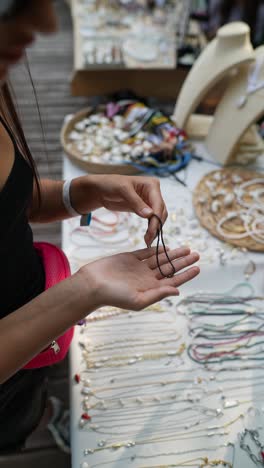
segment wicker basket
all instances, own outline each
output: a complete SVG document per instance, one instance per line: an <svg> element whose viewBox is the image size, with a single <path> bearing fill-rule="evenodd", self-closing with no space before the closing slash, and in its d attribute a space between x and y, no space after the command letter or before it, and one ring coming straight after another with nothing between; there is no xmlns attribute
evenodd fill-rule
<svg viewBox="0 0 264 468"><path fill-rule="evenodd" d="M77 113L69 120L63 125L61 132L61 143L66 154L70 159L80 167L88 172L99 174L109 174L132 175L136 175L140 173L140 171L129 165L98 163L91 162L83 160L82 154L78 151L74 149L69 149L69 134L73 131L76 124L80 121L89 116L94 112L94 108L89 107ZM97 107L97 111L105 112L105 105L101 105Z"/></svg>
<svg viewBox="0 0 264 468"><path fill-rule="evenodd" d="M225 207L223 203L217 213L213 213L210 208L213 201L214 201L213 194L207 185L208 181L214 181L217 186L215 190L225 189L228 193L232 194L234 191L235 185L232 179L233 175L239 176L243 183L255 179L264 179L263 174L239 168L227 168L211 172L203 177L198 184L193 194L193 202L196 214L202 226L208 230L213 235L219 239L240 248L258 252L264 252L264 244L259 242L250 236L240 239L228 239L220 234L217 229L217 224L223 217L231 212L235 212L241 210L241 207L235 199L229 207ZM228 228L229 232L235 234L240 232L241 226L237 219L235 217L234 221L229 221ZM220 173L225 179L218 182L213 178L216 173ZM206 202L202 204L200 200L206 197Z"/></svg>

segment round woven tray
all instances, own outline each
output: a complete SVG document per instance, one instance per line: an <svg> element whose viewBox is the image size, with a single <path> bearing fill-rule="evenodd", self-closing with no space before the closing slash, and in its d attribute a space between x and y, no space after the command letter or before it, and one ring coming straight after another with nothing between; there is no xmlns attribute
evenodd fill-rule
<svg viewBox="0 0 264 468"><path fill-rule="evenodd" d="M232 245L254 251L264 252L264 244L261 243L249 236L242 239L228 239L220 234L216 228L219 221L225 216L232 212L239 211L243 209L238 202L236 197L230 206L226 207L223 202L224 196L216 196L216 193L223 189L230 194L234 193L234 189L244 182L254 179L264 179L263 175L259 173L237 168L235 169L223 169L211 172L201 179L196 188L193 195L193 202L197 216L202 226L208 230L212 234L216 237ZM228 233L233 233L237 234L245 231L243 230L242 222L236 218L225 223L225 230L228 229ZM220 206L218 213L212 213L212 204L215 200L219 200ZM245 195L244 200L248 202L252 202L252 197ZM259 187L259 183L250 187L251 191ZM239 178L243 179L238 183L233 180L235 175L235 180ZM221 179L217 180L220 174Z"/></svg>
<svg viewBox="0 0 264 468"><path fill-rule="evenodd" d="M114 164L109 162L109 164L103 163L97 163L93 162L85 161L81 152L79 152L75 147L74 149L69 138L69 134L73 131L76 124L80 121L94 113L94 108L89 107L77 113L69 120L63 125L61 132L61 143L65 152L68 157L80 167L88 172L100 174L112 174L131 175L135 175L141 173L136 169L130 165ZM97 107L97 112L104 112L106 107L102 105Z"/></svg>

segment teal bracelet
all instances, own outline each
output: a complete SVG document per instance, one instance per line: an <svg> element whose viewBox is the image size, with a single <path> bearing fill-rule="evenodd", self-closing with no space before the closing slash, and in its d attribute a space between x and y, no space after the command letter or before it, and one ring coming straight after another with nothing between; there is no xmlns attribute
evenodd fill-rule
<svg viewBox="0 0 264 468"><path fill-rule="evenodd" d="M80 226L89 226L91 222L92 218L92 213L87 213L89 214L82 215L81 218L80 222Z"/></svg>

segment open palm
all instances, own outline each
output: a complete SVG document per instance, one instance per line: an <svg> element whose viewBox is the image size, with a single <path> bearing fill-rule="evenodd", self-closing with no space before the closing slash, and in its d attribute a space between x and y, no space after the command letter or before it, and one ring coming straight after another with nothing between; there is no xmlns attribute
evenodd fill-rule
<svg viewBox="0 0 264 468"><path fill-rule="evenodd" d="M169 257L174 266L176 273L172 278L164 278L157 267L156 248L149 248L127 253L119 254L105 258L89 264L84 267L87 271L88 277L92 276L97 286L98 295L100 295L100 305L109 305L132 310L140 310L166 297L179 295L178 287L192 279L199 274L199 268L195 266L182 271L184 269L192 265L200 259L198 253L191 253L189 248L184 247L169 251ZM160 248L159 253L159 263L165 275L170 275L172 271L172 267L165 255Z"/></svg>

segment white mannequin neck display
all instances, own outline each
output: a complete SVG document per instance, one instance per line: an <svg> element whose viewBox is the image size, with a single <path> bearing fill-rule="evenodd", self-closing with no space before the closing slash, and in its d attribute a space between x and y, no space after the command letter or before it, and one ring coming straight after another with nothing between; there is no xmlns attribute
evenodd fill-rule
<svg viewBox="0 0 264 468"><path fill-rule="evenodd" d="M211 89L234 68L250 62L254 60L254 51L250 39L250 30L247 24L240 22L235 22L224 26L218 30L217 36L205 49L195 63L185 81L176 104L174 118L178 126L185 129L189 118Z"/></svg>
<svg viewBox="0 0 264 468"><path fill-rule="evenodd" d="M252 124L256 123L264 113L264 45L255 50L255 62L252 66L244 65L232 79L217 109L206 140L206 146L213 157L222 164L226 164L232 161L243 136Z"/></svg>

